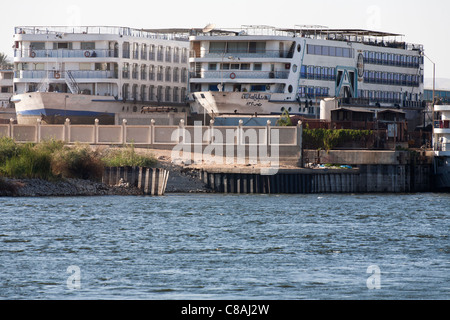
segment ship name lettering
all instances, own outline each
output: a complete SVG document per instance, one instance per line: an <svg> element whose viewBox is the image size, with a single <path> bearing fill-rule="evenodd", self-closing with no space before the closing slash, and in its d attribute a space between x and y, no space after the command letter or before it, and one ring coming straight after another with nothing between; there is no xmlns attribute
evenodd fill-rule
<svg viewBox="0 0 450 320"><path fill-rule="evenodd" d="M268 100L270 99L270 95L256 94L243 94L242 97L242 99L252 100L255 101L264 100Z"/></svg>

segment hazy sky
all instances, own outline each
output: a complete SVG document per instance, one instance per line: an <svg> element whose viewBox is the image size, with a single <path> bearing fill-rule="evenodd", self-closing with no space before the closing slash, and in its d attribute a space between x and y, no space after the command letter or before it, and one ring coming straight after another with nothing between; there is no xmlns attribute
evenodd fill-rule
<svg viewBox="0 0 450 320"><path fill-rule="evenodd" d="M293 27L297 25L319 25L334 28L352 28L376 30L403 34L405 41L424 45L427 56L436 63L436 78L450 78L450 62L448 57L450 49L447 20L450 9L450 0L411 0L407 1L391 0L374 1L358 0L333 1L329 0L224 0L220 1L210 0L150 0L146 1L130 0L119 1L91 0L64 1L48 0L25 0L15 1L9 0L2 3L1 14L0 51L12 57L13 34L15 26L119 26L137 28L167 28L171 27L200 28L212 22L219 28L238 28L242 25L268 25L278 27ZM425 77L432 78L432 65L426 58Z"/></svg>

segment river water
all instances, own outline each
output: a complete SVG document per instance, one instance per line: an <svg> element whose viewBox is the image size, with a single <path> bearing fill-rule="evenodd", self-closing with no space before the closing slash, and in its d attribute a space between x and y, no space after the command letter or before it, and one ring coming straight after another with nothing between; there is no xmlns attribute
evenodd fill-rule
<svg viewBox="0 0 450 320"><path fill-rule="evenodd" d="M170 300L293 300L316 299L321 300L450 299L450 265L449 216L450 194L428 194L394 195L248 195L194 194L172 194L162 197L90 197L0 198L0 299L61 299L66 300L105 299Z"/></svg>

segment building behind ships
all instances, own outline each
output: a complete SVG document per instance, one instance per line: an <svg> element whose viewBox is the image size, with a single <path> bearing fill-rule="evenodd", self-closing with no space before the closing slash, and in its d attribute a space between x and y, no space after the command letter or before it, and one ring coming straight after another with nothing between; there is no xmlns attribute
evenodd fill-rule
<svg viewBox="0 0 450 320"><path fill-rule="evenodd" d="M423 101L424 63L422 45L409 44L402 41L402 35L375 31L300 27L291 29L280 29L264 26L244 26L238 30L218 30L210 28L190 37L190 68L191 72L190 87L193 113L210 113L214 116L230 114L281 114L286 110L292 115L300 115L318 118L320 101L326 98L338 98L339 103L366 107L395 109L406 114L406 119L412 122L422 118ZM420 124L413 122L413 126Z"/></svg>

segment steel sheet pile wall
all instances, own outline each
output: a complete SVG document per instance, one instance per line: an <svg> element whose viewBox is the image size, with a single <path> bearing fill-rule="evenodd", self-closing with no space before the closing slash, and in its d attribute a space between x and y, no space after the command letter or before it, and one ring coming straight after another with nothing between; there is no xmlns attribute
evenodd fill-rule
<svg viewBox="0 0 450 320"><path fill-rule="evenodd" d="M364 165L357 169L345 170L286 170L273 175L264 175L254 172L215 172L202 171L202 178L204 183L215 192L245 194L303 194L326 193L393 193L426 192L431 191L431 165Z"/></svg>
<svg viewBox="0 0 450 320"><path fill-rule="evenodd" d="M165 194L165 192L169 175L169 171L159 168L129 167L105 167L102 183L113 186L129 184L130 187L138 188L145 195L151 195L160 196Z"/></svg>

